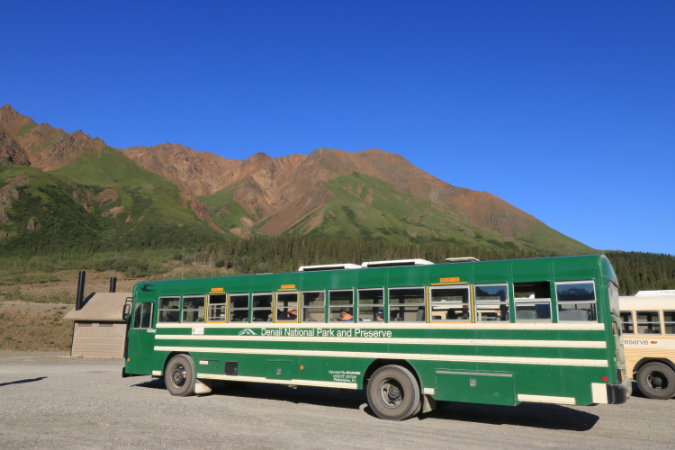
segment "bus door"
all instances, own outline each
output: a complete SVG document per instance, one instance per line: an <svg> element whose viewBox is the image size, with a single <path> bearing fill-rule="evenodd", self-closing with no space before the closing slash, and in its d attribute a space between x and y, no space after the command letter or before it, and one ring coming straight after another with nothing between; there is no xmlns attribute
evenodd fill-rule
<svg viewBox="0 0 675 450"><path fill-rule="evenodd" d="M143 370L149 368L149 358L146 357L153 353L155 336L156 331L153 327L153 316L154 304L151 302L139 302L134 305L133 315L128 335L129 348L127 356L128 360L127 365L132 367L134 371Z"/></svg>

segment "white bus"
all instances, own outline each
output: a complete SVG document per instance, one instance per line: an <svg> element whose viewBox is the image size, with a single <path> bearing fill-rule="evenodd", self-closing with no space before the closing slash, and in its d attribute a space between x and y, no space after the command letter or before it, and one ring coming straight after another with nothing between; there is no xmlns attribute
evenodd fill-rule
<svg viewBox="0 0 675 450"><path fill-rule="evenodd" d="M675 290L666 290L662 291L640 291L634 296L620 296L620 313L622 324L622 335L627 372L636 381L642 393L651 398L658 399L669 399L675 396Z"/></svg>

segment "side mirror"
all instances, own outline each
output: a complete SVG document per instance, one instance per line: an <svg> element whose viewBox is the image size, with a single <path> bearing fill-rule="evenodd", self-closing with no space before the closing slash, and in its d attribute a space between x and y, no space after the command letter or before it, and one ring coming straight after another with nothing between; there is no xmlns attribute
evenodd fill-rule
<svg viewBox="0 0 675 450"><path fill-rule="evenodd" d="M125 303L123 311L123 318L124 320L128 320L130 316L131 312L131 304L129 303Z"/></svg>

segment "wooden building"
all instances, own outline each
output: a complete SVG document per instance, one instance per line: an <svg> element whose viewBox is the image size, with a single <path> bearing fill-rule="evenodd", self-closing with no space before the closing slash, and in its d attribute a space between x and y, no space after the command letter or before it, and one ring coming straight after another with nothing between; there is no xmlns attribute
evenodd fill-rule
<svg viewBox="0 0 675 450"><path fill-rule="evenodd" d="M71 357L118 358L123 358L126 333L126 323L123 317L123 309L127 298L131 297L132 293L95 293L88 297L79 310L74 310L65 315L64 320L74 320L73 342L71 352Z"/></svg>

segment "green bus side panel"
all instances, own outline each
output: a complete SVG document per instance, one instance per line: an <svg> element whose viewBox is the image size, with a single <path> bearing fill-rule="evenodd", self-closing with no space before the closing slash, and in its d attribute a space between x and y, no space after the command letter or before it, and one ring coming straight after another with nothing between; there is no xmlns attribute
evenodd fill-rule
<svg viewBox="0 0 675 450"><path fill-rule="evenodd" d="M437 369L436 374L436 383L437 387L435 396L436 400L514 406L513 374L503 373L477 372L465 372L448 369Z"/></svg>

